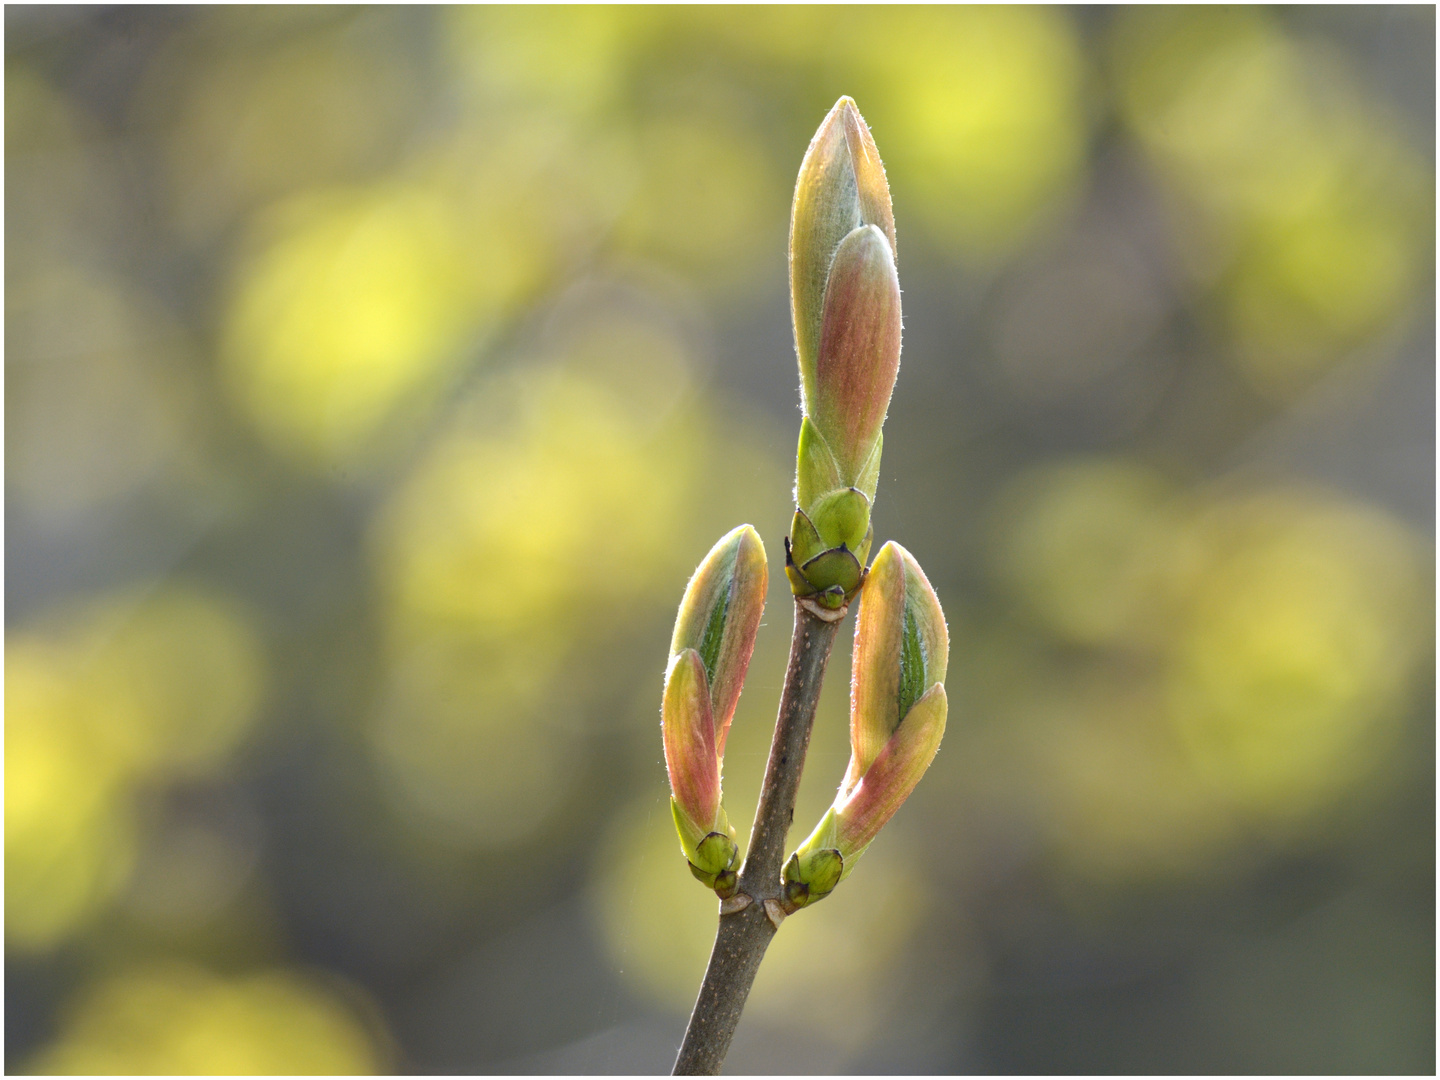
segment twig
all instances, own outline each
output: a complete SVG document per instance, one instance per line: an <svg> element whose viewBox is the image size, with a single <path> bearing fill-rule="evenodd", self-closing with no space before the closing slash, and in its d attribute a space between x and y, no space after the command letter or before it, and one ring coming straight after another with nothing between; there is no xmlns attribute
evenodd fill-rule
<svg viewBox="0 0 1440 1080"><path fill-rule="evenodd" d="M781 872L787 832L790 826L825 669L840 622L835 612L816 613L811 604L797 600L790 654L771 750L745 860L739 876L739 890L752 901L741 910L722 915L706 973L673 1070L674 1075L717 1075L731 1042L756 973L782 915L774 902L781 896Z"/></svg>

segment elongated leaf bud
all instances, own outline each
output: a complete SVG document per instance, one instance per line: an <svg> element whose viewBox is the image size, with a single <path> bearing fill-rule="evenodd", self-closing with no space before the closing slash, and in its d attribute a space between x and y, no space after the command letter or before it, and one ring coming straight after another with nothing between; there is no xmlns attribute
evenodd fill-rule
<svg viewBox="0 0 1440 1080"><path fill-rule="evenodd" d="M856 628L851 687L851 761L834 804L786 867L787 896L794 907L820 899L852 870L860 855L913 791L934 758L944 733L948 705L943 683L948 663L948 632L937 596L914 557L891 541L878 554L868 576ZM838 877L833 867L840 860Z"/></svg>
<svg viewBox="0 0 1440 1080"><path fill-rule="evenodd" d="M841 98L817 131L800 169L792 212L790 253L792 306L804 415L797 457L796 512L786 570L795 596L813 597L827 607L842 608L859 589L870 544L870 511L878 482L882 427L898 369L901 339L901 300L894 256L895 234L888 184L871 134L850 98Z"/></svg>
<svg viewBox="0 0 1440 1080"><path fill-rule="evenodd" d="M672 792L672 814L682 849L694 875L724 898L734 893L737 846L722 804L721 773L725 743L753 649L769 581L763 543L748 524L731 531L712 548L687 585L674 628L662 707L662 727L667 766Z"/></svg>

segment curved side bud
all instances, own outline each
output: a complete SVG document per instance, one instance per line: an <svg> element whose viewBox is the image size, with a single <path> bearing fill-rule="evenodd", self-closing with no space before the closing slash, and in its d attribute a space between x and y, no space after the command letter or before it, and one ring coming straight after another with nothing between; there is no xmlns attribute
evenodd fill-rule
<svg viewBox="0 0 1440 1080"><path fill-rule="evenodd" d="M768 571L763 544L753 528L747 525L734 529L714 545L687 585L673 633L662 706L662 730L672 794L672 814L683 852L694 875L724 898L735 892L738 848L722 802L721 773L725 743L753 650L768 583Z"/></svg>
<svg viewBox="0 0 1440 1080"><path fill-rule="evenodd" d="M891 541L882 548L868 575L856 628L851 687L851 760L834 804L785 869L786 897L792 909L821 899L852 871L856 861L911 793L937 753L944 732L948 705L943 683L948 665L948 632L937 596L914 557Z"/></svg>
<svg viewBox="0 0 1440 1080"><path fill-rule="evenodd" d="M871 566L856 622L852 655L850 727L851 755L843 790L853 786L896 729L900 721L899 702L905 598L905 568L899 546L891 542L884 545Z"/></svg>
<svg viewBox="0 0 1440 1080"><path fill-rule="evenodd" d="M913 555L891 540L882 547L870 570L856 626L851 679L851 761L842 790L851 788L886 744L908 710L932 684L944 681L948 665L948 631L938 598Z"/></svg>

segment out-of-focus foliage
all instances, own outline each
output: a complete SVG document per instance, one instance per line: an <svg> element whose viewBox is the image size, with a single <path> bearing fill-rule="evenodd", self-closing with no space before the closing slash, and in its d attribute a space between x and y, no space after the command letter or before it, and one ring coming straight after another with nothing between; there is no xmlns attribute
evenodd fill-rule
<svg viewBox="0 0 1440 1080"><path fill-rule="evenodd" d="M371 445L387 417L435 384L456 361L469 323L484 312L482 298L466 285L464 252L445 206L425 192L401 191L374 196L318 195L278 207L260 230L274 234L237 285L224 333L223 353L238 402L268 440L284 452L326 463L351 459Z"/></svg>
<svg viewBox="0 0 1440 1080"><path fill-rule="evenodd" d="M874 9L843 37L866 86L860 99L874 123L899 201L912 192L922 219L908 224L912 230L927 225L940 229L960 251L977 258L1007 252L1053 214L1056 203L1073 198L1083 174L1088 123L1084 65L1073 21L1059 11L1039 7L975 6L931 12L911 8L898 16Z"/></svg>
<svg viewBox="0 0 1440 1080"><path fill-rule="evenodd" d="M533 833L563 800L589 736L580 720L597 688L572 679L577 651L597 645L589 639L596 611L604 611L610 635L629 633L641 612L666 606L670 585L689 570L677 538L697 538L691 523L707 493L694 485L703 458L723 453L744 460L745 450L725 446L697 405L684 345L662 327L611 317L581 323L559 345L560 355L518 377L488 379L418 464L375 523L376 564L385 598L387 686L374 714L373 744L403 803L458 828L483 845L508 845Z"/></svg>
<svg viewBox="0 0 1440 1080"><path fill-rule="evenodd" d="M1403 313L1424 277L1433 219L1433 180L1419 149L1407 143L1388 114L1358 94L1348 67L1332 46L1294 39L1258 8L1172 8L1130 12L1115 34L1116 66L1124 116L1185 207L1180 238L1198 276L1214 283L1217 315L1234 340L1234 360L1261 389L1289 393Z"/></svg>
<svg viewBox="0 0 1440 1080"><path fill-rule="evenodd" d="M657 716L666 644L685 579L718 535L748 520L775 556L790 516L797 398L784 280L791 187L809 135L840 94L855 96L883 154L895 205L906 336L873 522L923 564L951 619L950 723L929 775L841 894L790 918L771 948L729 1063L738 1072L1433 1072L1433 9L598 7L6 9L6 815L7 1067L59 1072L658 1072L668 1068L710 945L715 911L675 857ZM726 806L743 842L761 779L789 635L789 600L778 574L726 750ZM796 820L818 819L846 768L844 644L820 709Z"/></svg>
<svg viewBox="0 0 1440 1080"><path fill-rule="evenodd" d="M9 946L23 950L51 948L119 894L132 868L136 841L136 792L149 783L189 782L218 773L256 719L267 677L263 651L251 619L230 600L172 584L97 598L78 611L59 613L52 624L8 636L6 646L6 939Z"/></svg>
<svg viewBox="0 0 1440 1080"><path fill-rule="evenodd" d="M262 973L235 979L219 978L189 966L169 965L125 971L102 982L74 1007L59 1041L30 1063L34 1072L48 1074L258 1074L351 1075L375 1072L382 1063L381 1049L336 992L292 974Z"/></svg>
<svg viewBox="0 0 1440 1080"><path fill-rule="evenodd" d="M1328 826L1323 811L1374 780L1374 769L1392 753L1426 639L1428 577L1415 536L1391 517L1318 493L1295 491L1180 493L1153 470L1125 461L1092 461L1044 469L1020 477L999 503L994 548L999 573L1030 618L1061 640L1101 652L1072 676L1038 682L1035 698L1017 697L1015 721L1030 726L1040 717L1046 736L1038 739L1053 818L1047 825L1068 857L1098 873L1202 873L1249 829L1287 838Z"/></svg>
<svg viewBox="0 0 1440 1080"><path fill-rule="evenodd" d="M23 395L30 407L7 426L6 447L15 480L12 492L36 515L61 520L121 503L155 479L179 480L199 447L194 414L197 389L185 369L191 349L183 330L148 298L119 282L66 267L57 267L6 293L7 377L11 392Z"/></svg>
<svg viewBox="0 0 1440 1080"><path fill-rule="evenodd" d="M137 121L164 131L156 162L159 172L158 194L181 238L199 245L234 225L236 218L286 194L354 179L394 160L395 147L406 139L412 112L421 102L420 73L410 58L397 48L384 19L349 25L299 10L262 15L222 14L181 28L158 48L136 93Z"/></svg>

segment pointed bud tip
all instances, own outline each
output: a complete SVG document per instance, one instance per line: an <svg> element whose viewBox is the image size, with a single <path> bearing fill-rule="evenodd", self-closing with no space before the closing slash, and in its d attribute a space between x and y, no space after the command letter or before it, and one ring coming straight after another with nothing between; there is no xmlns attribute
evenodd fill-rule
<svg viewBox="0 0 1440 1080"><path fill-rule="evenodd" d="M896 568L903 567L905 558L908 552L894 540L887 540L876 555L871 567L872 581L872 588L875 575L887 576L894 573Z"/></svg>
<svg viewBox="0 0 1440 1080"><path fill-rule="evenodd" d="M737 552L737 564L742 563L750 567L767 568L767 556L763 541L755 528L748 523L734 529L731 535L735 537Z"/></svg>
<svg viewBox="0 0 1440 1080"><path fill-rule="evenodd" d="M756 530L749 522L737 526L727 533L717 542L717 546L734 544L738 546L748 544L759 545L763 550L763 543Z"/></svg>
<svg viewBox="0 0 1440 1080"><path fill-rule="evenodd" d="M841 95L827 113L818 128L815 137L827 136L838 128L842 129L849 123L864 123L854 99L848 95Z"/></svg>
<svg viewBox="0 0 1440 1080"><path fill-rule="evenodd" d="M856 181L862 221L879 226L888 239L893 259L896 238L892 202L886 174L870 128L851 100L845 97L848 106L842 110L847 147Z"/></svg>

